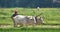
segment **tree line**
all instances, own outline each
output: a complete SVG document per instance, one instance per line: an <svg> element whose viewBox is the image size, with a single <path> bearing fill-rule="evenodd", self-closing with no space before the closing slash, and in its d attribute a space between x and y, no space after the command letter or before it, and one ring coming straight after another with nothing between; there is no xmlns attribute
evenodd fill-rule
<svg viewBox="0 0 60 32"><path fill-rule="evenodd" d="M35 8L39 6L40 7L60 7L60 3L53 3L53 0L0 0L0 7L4 8L5 6L5 8L14 7L24 7Z"/></svg>

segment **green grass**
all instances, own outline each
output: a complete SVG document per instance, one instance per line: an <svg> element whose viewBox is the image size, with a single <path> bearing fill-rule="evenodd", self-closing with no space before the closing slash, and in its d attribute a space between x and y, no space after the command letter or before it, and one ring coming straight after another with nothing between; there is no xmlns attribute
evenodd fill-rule
<svg viewBox="0 0 60 32"><path fill-rule="evenodd" d="M53 28L55 29L51 28L53 29L49 28L5 28L7 29L3 28L4 29L0 28L0 32L60 32L60 29L57 29Z"/></svg>
<svg viewBox="0 0 60 32"><path fill-rule="evenodd" d="M45 24L60 24L60 8L40 8L40 10L38 12L36 8L18 8L18 13L22 15L30 15L34 16L40 14L41 13L43 14L39 16L43 16ZM11 18L10 18L13 13L13 10L16 8L0 8L0 24L12 24L12 22L13 22ZM35 13L32 12L35 11Z"/></svg>
<svg viewBox="0 0 60 32"><path fill-rule="evenodd" d="M27 15L28 16L28 15L31 15L34 16L34 15L37 15L39 14L42 13L42 15L39 16L43 16L45 24L60 24L60 8L40 8L40 10L38 12L36 8L18 8L18 13L22 15ZM44 26L42 27L41 25L40 27L34 28L32 26L31 28L0 28L0 32L60 32L60 28L55 28L54 26L53 28L49 28L45 26L45 27ZM13 22L12 19L10 18L13 13L13 11L15 8L0 8L0 24L11 24L12 26ZM35 13L32 12L35 11ZM53 25L52 25L53 26ZM44 28L43 27L44 27Z"/></svg>

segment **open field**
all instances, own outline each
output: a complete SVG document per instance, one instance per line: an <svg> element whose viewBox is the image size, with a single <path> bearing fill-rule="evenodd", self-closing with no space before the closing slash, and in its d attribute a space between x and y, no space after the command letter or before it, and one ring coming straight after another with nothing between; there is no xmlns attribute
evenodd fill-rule
<svg viewBox="0 0 60 32"><path fill-rule="evenodd" d="M60 29L52 28L2 28L4 29L0 28L0 32L60 32Z"/></svg>
<svg viewBox="0 0 60 32"><path fill-rule="evenodd" d="M27 27L23 27L17 28L19 27L14 28L13 26L13 22L11 18L10 18L13 13L13 10L16 8L0 8L0 32L60 32L60 8L40 8L39 12L36 8L18 8L18 13L22 15L26 15L26 16L30 15L34 16L40 14L41 13L43 14L39 16L43 16L44 20L44 25L42 24L43 25L38 25L34 27L28 26L30 27L25 28ZM35 13L33 13L34 10Z"/></svg>
<svg viewBox="0 0 60 32"><path fill-rule="evenodd" d="M18 9L18 13L22 15L27 15L25 16L30 15L34 16L39 14L41 13L43 14L39 16L43 16L44 20L44 23L47 24L60 24L60 8L40 8L39 12L36 8L17 8ZM0 8L0 24L13 24L12 19L10 18L13 13L13 10L16 9L16 8ZM33 13L34 10L35 13Z"/></svg>
<svg viewBox="0 0 60 32"><path fill-rule="evenodd" d="M38 25L34 27L33 26L23 27L18 27L8 26L10 25L6 26L7 25L3 26L3 24L0 28L0 32L60 32L60 25L39 25L41 26Z"/></svg>

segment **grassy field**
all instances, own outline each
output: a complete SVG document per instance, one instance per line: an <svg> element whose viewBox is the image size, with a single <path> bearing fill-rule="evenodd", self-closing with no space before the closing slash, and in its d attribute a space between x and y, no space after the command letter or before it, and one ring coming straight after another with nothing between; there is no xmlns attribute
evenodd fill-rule
<svg viewBox="0 0 60 32"><path fill-rule="evenodd" d="M0 28L0 32L60 32L60 29L56 29L50 28L5 28L7 29L3 28L4 29Z"/></svg>
<svg viewBox="0 0 60 32"><path fill-rule="evenodd" d="M36 8L17 8L18 9L18 12L20 15L25 15L28 16L29 14L30 16L35 16L35 15L38 15L41 14L40 16L43 16L44 19L44 23L47 24L47 25L41 25L39 27L37 26L37 27L25 28L25 27L22 28L20 27L20 28L17 28L17 27L15 29L12 24L13 24L13 22L12 19L10 17L11 17L11 15L13 14L13 10L15 10L16 8L0 8L0 26L2 24L3 26L4 24L9 24L13 26L9 28L9 27L6 27L6 28L3 27L2 26L0 27L0 32L60 32L60 25L53 25L53 24L60 24L60 8L40 8L39 11ZM48 25L48 24L52 24L52 25ZM33 13L33 10L35 13ZM41 13L42 13L42 14ZM1 27L2 27L2 28ZM13 27L13 28L12 27Z"/></svg>
<svg viewBox="0 0 60 32"><path fill-rule="evenodd" d="M44 23L47 24L60 24L60 8L40 8L39 12L36 8L17 8L18 9L18 13L22 15L26 15L26 16L30 15L34 16L42 13L43 14L39 16L43 16L44 20ZM16 9L16 8L0 8L0 24L13 24L12 19L10 18L13 13L13 10ZM33 13L34 10L35 13Z"/></svg>

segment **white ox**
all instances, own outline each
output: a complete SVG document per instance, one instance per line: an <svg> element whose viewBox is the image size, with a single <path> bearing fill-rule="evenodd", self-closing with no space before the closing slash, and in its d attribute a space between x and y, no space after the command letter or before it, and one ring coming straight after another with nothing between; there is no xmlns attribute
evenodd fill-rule
<svg viewBox="0 0 60 32"><path fill-rule="evenodd" d="M27 26L27 23L32 23L32 21L29 20L33 19L33 25L35 25L36 22L35 17L31 16L27 16L19 15L15 15L17 16L13 17L14 27L15 27L19 24L21 26Z"/></svg>

